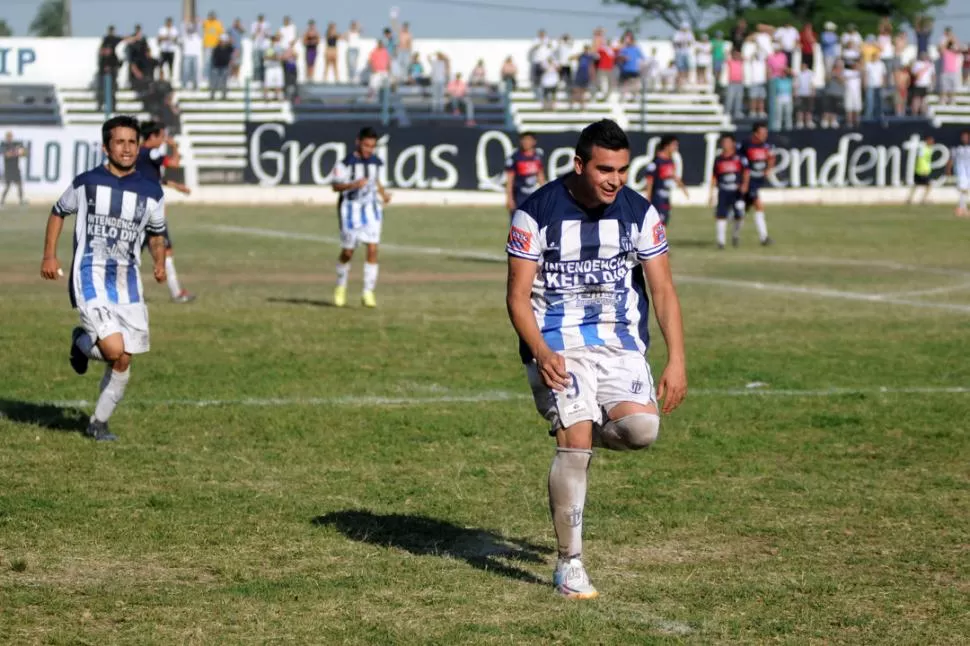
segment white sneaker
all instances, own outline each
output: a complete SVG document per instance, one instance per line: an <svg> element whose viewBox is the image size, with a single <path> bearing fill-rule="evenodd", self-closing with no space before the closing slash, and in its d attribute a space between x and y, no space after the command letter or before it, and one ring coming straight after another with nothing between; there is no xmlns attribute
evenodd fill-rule
<svg viewBox="0 0 970 646"><path fill-rule="evenodd" d="M556 592L570 599L593 599L598 597L598 592L591 584L587 573L579 557L567 560L559 559L553 577L553 582Z"/></svg>

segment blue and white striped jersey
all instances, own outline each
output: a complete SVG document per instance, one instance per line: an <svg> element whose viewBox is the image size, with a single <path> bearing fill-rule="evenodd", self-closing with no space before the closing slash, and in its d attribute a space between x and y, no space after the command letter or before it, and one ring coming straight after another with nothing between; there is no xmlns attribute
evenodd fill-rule
<svg viewBox="0 0 970 646"><path fill-rule="evenodd" d="M141 246L145 233L161 234L165 228L164 202L162 189L158 181L137 172L118 178L102 166L78 175L53 207L53 212L62 217L76 214L74 233L74 251L69 288L72 306L143 303L143 289L139 271Z"/></svg>
<svg viewBox="0 0 970 646"><path fill-rule="evenodd" d="M648 316L649 305L644 276L638 263L667 253L668 245L664 226L656 209L642 196L628 187L622 188L613 203L597 213L589 212L574 200L564 182L568 175L542 187L520 206L513 216L507 247L508 255L534 261L539 264L532 292L532 306L539 327L547 344L554 351L590 346L610 346L642 353L649 347ZM523 347L523 361L531 359Z"/></svg>
<svg viewBox="0 0 970 646"><path fill-rule="evenodd" d="M332 179L334 183L350 183L362 179L368 179L367 184L362 188L343 191L340 196L338 204L338 212L342 231L357 229L382 220L382 208L378 193L379 172L384 163L377 157L362 158L355 151L339 162L333 168Z"/></svg>

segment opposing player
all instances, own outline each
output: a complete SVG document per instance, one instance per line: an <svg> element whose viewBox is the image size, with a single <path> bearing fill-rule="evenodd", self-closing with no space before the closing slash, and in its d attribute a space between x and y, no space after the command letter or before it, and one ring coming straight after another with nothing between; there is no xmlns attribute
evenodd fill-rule
<svg viewBox="0 0 970 646"><path fill-rule="evenodd" d="M764 187L768 177L773 174L775 159L773 151L767 141L768 135L768 127L763 123L756 123L753 127L750 140L744 143L741 148L740 153L747 163L749 171L749 181L747 190L744 195L746 211L754 207L755 224L761 244L765 246L773 244L768 234L763 204L759 191Z"/></svg>
<svg viewBox="0 0 970 646"><path fill-rule="evenodd" d="M145 176L159 182L163 187L168 186L186 195L190 194L190 189L183 184L169 180L163 176L163 168L180 166L180 157L176 142L167 135L164 124L152 121L142 123L140 130L143 145L139 151L136 169ZM182 288L179 282L174 262L174 252L168 225L164 233L166 256L165 262L168 287L172 301L176 303L189 303L196 297Z"/></svg>
<svg viewBox="0 0 970 646"><path fill-rule="evenodd" d="M11 188L16 184L20 206L25 206L23 187L23 180L20 167L20 159L25 156L26 152L20 142L14 140L14 134L8 130L3 141L0 141L0 157L2 157L4 173L4 187L0 201L1 208L4 204Z"/></svg>
<svg viewBox="0 0 970 646"><path fill-rule="evenodd" d="M967 217L970 213L967 208L967 200L970 189L970 130L963 130L960 135L960 144L952 149L947 168L947 174L956 176L956 185L959 193L958 204L955 210L955 215L959 217Z"/></svg>
<svg viewBox="0 0 970 646"><path fill-rule="evenodd" d="M679 141L675 135L664 135L660 141L654 159L647 167L645 192L648 198L659 214L664 227L668 225L671 212L671 196L674 186L680 187L685 196L689 198L687 189L681 178L676 174L676 167L673 157L679 148Z"/></svg>
<svg viewBox="0 0 970 646"><path fill-rule="evenodd" d="M341 193L338 204L338 215L340 227L341 249L336 268L337 280L333 300L335 306L342 307L346 305L346 290L354 251L358 244L365 244L367 250L362 297L362 304L366 307L376 307L375 289L378 277L378 251L383 217L382 204L389 204L391 196L379 181L379 174L383 161L375 155L378 133L371 127L361 129L356 139L354 152L336 164L332 178L333 191Z"/></svg>
<svg viewBox="0 0 970 646"><path fill-rule="evenodd" d="M740 231L743 221L745 206L743 195L748 191L749 173L746 160L737 153L735 137L730 134L724 134L720 141L721 152L714 162L710 188L709 205L715 207L716 229L716 241L719 249L725 249L728 219L733 219L732 244L737 247L740 241Z"/></svg>
<svg viewBox="0 0 970 646"><path fill-rule="evenodd" d="M511 216L519 205L541 186L546 183L546 178L542 151L537 148L537 140L535 134L531 132L521 132L519 139L519 147L507 158L505 167L506 173L505 189L506 193L506 206Z"/></svg>
<svg viewBox="0 0 970 646"><path fill-rule="evenodd" d="M107 157L107 164L77 176L54 206L47 223L41 272L43 279L54 280L63 273L57 258L57 243L66 217L76 215L73 235L74 251L70 273L69 292L72 306L78 310L81 325L73 329L70 356L71 367L79 374L85 374L90 359L107 362L107 366L101 381L99 398L85 434L99 442L118 439L108 429L109 418L122 398L129 380L131 355L149 352L148 317L139 270L141 241L147 234L154 265L154 277L159 283L165 280L164 202L161 184L135 170L139 146L139 123L134 117L120 116L108 120L102 126L103 147Z"/></svg>
<svg viewBox="0 0 970 646"><path fill-rule="evenodd" d="M935 137L932 135L926 135L920 143L917 148L914 170L914 182L909 194L907 201L907 205L912 205L914 201L917 191L922 187L923 193L921 204L927 203L929 193L932 187L932 163L933 151L935 144Z"/></svg>
<svg viewBox="0 0 970 646"><path fill-rule="evenodd" d="M586 599L598 596L582 563L582 531L588 472L593 445L617 451L648 448L657 438L660 422L657 398L663 399L663 413L672 412L686 396L687 382L681 311L668 260L666 232L656 207L626 185L630 161L629 142L621 127L605 119L583 129L576 146L574 171L542 187L515 211L508 238L507 306L511 322L519 337L521 353L538 412L549 421L558 444L547 481L559 556L553 579L556 591L568 597ZM656 392L645 356L648 346L648 285L668 351L668 361Z"/></svg>

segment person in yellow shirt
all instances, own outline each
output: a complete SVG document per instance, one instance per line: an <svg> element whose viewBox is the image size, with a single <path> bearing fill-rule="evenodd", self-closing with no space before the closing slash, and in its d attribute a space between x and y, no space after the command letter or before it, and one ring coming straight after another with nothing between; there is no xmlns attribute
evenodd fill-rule
<svg viewBox="0 0 970 646"><path fill-rule="evenodd" d="M223 25L216 15L214 11L210 11L207 18L202 24L202 31L204 52L203 63L203 70L204 78L208 81L210 77L211 67L211 55L213 50L219 43L221 37L225 30Z"/></svg>
<svg viewBox="0 0 970 646"><path fill-rule="evenodd" d="M881 58L881 48L879 45L875 36L871 34L866 36L865 42L862 47L862 58L864 63L872 62Z"/></svg>
<svg viewBox="0 0 970 646"><path fill-rule="evenodd" d="M916 193L919 187L923 187L923 196L921 204L926 204L931 185L932 160L935 138L931 135L926 135L917 150L914 171L914 183L911 189L907 203L909 205L913 204Z"/></svg>

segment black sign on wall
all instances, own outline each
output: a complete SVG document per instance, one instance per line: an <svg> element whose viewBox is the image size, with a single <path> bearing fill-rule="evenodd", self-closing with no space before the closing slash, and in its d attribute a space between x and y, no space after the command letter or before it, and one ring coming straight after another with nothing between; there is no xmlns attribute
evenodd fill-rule
<svg viewBox="0 0 970 646"><path fill-rule="evenodd" d="M886 127L873 126L854 131L831 130L795 131L770 135L769 142L774 146L776 158L775 187L828 187L903 186L911 183L920 136L932 130L924 125ZM410 127L381 130L377 153L384 161L382 181L387 187L446 190L503 190L505 159L517 145L517 134L500 130ZM290 124L247 123L247 164L244 174L245 182L270 186L289 185L327 185L335 163L353 151L354 137L361 124L312 122ZM680 135L680 173L688 186L707 183L718 148L719 132ZM547 175L552 179L572 170L574 149L578 132L539 133L539 147L545 152ZM633 188L642 188L644 171L660 140L660 135L630 133L632 156L630 174ZM934 169L943 169L949 159L949 146L957 144L958 128L932 129L937 139L933 161ZM737 133L740 141L749 134Z"/></svg>

